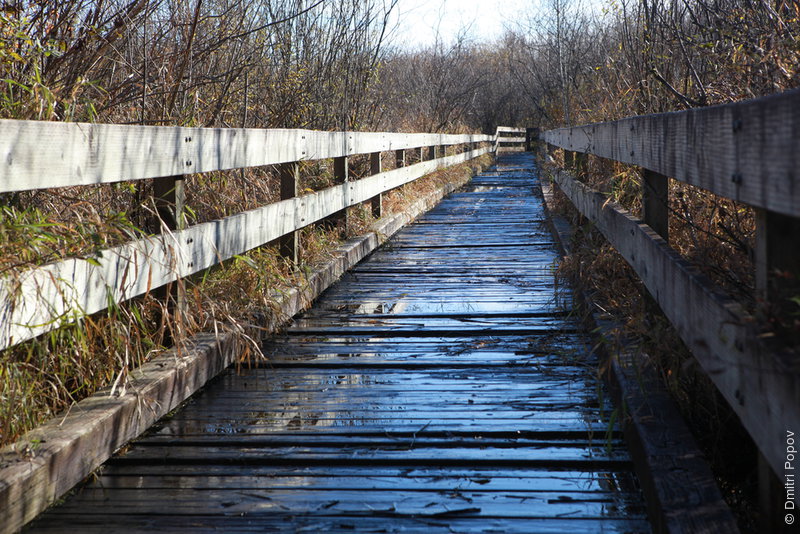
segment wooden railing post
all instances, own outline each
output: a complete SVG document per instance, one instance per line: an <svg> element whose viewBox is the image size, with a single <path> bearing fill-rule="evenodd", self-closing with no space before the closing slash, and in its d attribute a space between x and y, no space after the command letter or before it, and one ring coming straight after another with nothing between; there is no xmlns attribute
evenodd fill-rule
<svg viewBox="0 0 800 534"><path fill-rule="evenodd" d="M797 312L797 303L790 299L800 296L800 240L800 219L783 215L756 207L755 267L756 271L756 296L760 301L765 316L791 324L794 320L793 313ZM774 511L776 502L780 502L780 495L786 493L781 478L777 476L762 452L758 452L759 499L762 512L761 529L765 532L783 532L784 523Z"/></svg>
<svg viewBox="0 0 800 534"><path fill-rule="evenodd" d="M556 152L558 148L557 146L549 143L545 142L545 151L548 156L553 160L555 160Z"/></svg>
<svg viewBox="0 0 800 534"><path fill-rule="evenodd" d="M537 127L527 127L526 130L526 150L532 153L535 149L535 146L538 141L539 137L540 129Z"/></svg>
<svg viewBox="0 0 800 534"><path fill-rule="evenodd" d="M381 152L370 153L370 174L373 175L380 174L382 170ZM371 199L372 216L379 219L382 215L382 194L379 194Z"/></svg>
<svg viewBox="0 0 800 534"><path fill-rule="evenodd" d="M642 174L643 178L642 198L643 210L643 220L647 224L666 241L669 242L669 180L666 176L643 168Z"/></svg>
<svg viewBox="0 0 800 534"><path fill-rule="evenodd" d="M162 228L172 232L185 228L184 212L185 204L185 175L178 175L153 179L153 195L156 212L155 225L160 233ZM152 294L158 299L166 300L167 315L172 315L172 321L168 321L170 332L165 341L168 345L180 339L183 325L183 318L186 312L186 300L182 279L177 280L155 290Z"/></svg>
<svg viewBox="0 0 800 534"><path fill-rule="evenodd" d="M342 184L349 181L349 160L347 156L343 156L334 158L334 170L333 168L335 184ZM330 226L337 226L341 227L343 236L346 235L347 229L347 209L343 209L327 218L327 221Z"/></svg>
<svg viewBox="0 0 800 534"><path fill-rule="evenodd" d="M575 152L565 149L564 150L564 169L571 170L574 164L574 158Z"/></svg>
<svg viewBox="0 0 800 534"><path fill-rule="evenodd" d="M400 168L405 166L406 165L405 154L405 150L401 149L395 151L395 162L396 168Z"/></svg>
<svg viewBox="0 0 800 534"><path fill-rule="evenodd" d="M588 171L588 156L586 153L578 152L573 152L573 161L575 174L578 179L582 181L586 179Z"/></svg>
<svg viewBox="0 0 800 534"><path fill-rule="evenodd" d="M285 200L293 198L297 196L299 187L299 171L300 165L296 162L280 164L278 167L280 182L280 199ZM297 265L299 261L299 232L295 231L278 239L278 243L279 253L284 257L290 260L293 264Z"/></svg>
<svg viewBox="0 0 800 534"><path fill-rule="evenodd" d="M800 238L800 219L761 209L756 209L756 238L755 242L756 288L758 298L768 304L770 313L786 317L797 310L797 304L789 299L800 296Z"/></svg>
<svg viewBox="0 0 800 534"><path fill-rule="evenodd" d="M153 231L159 231L162 226L169 230L178 230L184 227L183 215L185 204L185 176L180 175L176 176L157 178L153 180L153 194L157 216L154 222L156 226Z"/></svg>

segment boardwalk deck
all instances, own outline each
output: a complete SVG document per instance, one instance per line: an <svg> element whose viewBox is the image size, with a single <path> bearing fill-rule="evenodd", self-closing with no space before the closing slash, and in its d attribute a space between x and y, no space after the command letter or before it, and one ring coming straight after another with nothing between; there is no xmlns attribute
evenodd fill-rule
<svg viewBox="0 0 800 534"><path fill-rule="evenodd" d="M269 361L242 373L228 372L103 468L96 479L31 524L30 532L276 531L573 532L649 532L644 505L619 431L610 431L601 411L609 415L580 324L570 314L568 293L555 287L552 272L557 256L533 188L532 157L515 153L445 201L346 276L279 338L265 346Z"/></svg>

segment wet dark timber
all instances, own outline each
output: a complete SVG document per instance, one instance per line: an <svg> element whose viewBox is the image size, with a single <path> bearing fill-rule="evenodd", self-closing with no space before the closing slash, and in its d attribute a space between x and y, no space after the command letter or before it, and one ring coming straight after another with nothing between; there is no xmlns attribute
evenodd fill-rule
<svg viewBox="0 0 800 534"><path fill-rule="evenodd" d="M609 430L610 411L596 380L596 362L586 357L588 338L570 312L570 295L554 283L553 270L557 257L535 189L532 156L506 156L498 167L475 178L468 188L452 195L333 286L310 311L296 319L285 335L266 344L267 363L239 374L231 370L104 467L96 479L31 525L30 531L113 532L299 531L424 532L648 532L643 504L620 433Z"/></svg>

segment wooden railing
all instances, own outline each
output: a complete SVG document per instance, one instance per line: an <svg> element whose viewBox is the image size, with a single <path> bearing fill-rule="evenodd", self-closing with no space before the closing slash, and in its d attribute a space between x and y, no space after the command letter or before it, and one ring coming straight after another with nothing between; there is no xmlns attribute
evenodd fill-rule
<svg viewBox="0 0 800 534"><path fill-rule="evenodd" d="M800 105L800 92L795 91L752 101L548 131L540 136L548 145L565 149L565 162L580 171L588 154L643 167L643 221L635 218L599 192L576 180L572 173L557 171L554 180L585 218L589 218L634 269L693 354L741 420L769 464L782 481L787 457L787 436L800 430L800 370L796 349L766 335L740 304L716 287L668 245L668 176L756 208L756 291L762 300L781 305L800 294Z"/></svg>
<svg viewBox="0 0 800 534"><path fill-rule="evenodd" d="M121 302L210 267L222 261L282 237L291 237L283 246L292 255L292 238L298 230L361 202L372 200L373 211L379 215L381 194L443 167L469 160L492 150L495 136L427 134L335 132L298 130L159 127L2 120L0 124L0 193L135 180L152 179L165 232L105 250L89 258L73 258L7 275L0 280L0 350L28 340L84 315L102 311L112 302ZM184 176L190 174L266 165L280 165L281 201L218 220L184 228L182 213ZM337 185L306 195L297 196L297 162L333 158ZM370 153L371 176L357 180L349 179L347 157ZM384 172L381 168L381 152L394 151L398 168ZM405 166L405 152L419 149L421 163ZM465 150L447 155L447 147L461 147Z"/></svg>
<svg viewBox="0 0 800 534"><path fill-rule="evenodd" d="M518 152L526 150L526 128L505 127L501 126L496 129L495 144L495 150L497 153L510 152Z"/></svg>

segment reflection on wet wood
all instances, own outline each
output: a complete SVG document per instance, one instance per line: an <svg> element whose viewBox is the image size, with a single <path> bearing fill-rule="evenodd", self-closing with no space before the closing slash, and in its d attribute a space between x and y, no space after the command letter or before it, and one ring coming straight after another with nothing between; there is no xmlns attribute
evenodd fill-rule
<svg viewBox="0 0 800 534"><path fill-rule="evenodd" d="M571 312L570 294L555 286L552 273L557 258L534 187L533 161L529 155L514 155L449 198L343 278L285 332L265 345L266 361L240 373L225 374L104 467L95 480L33 524L30 531L133 532L287 531L560 532L649 532L644 506L620 433L607 422L612 409L601 394L585 334Z"/></svg>

